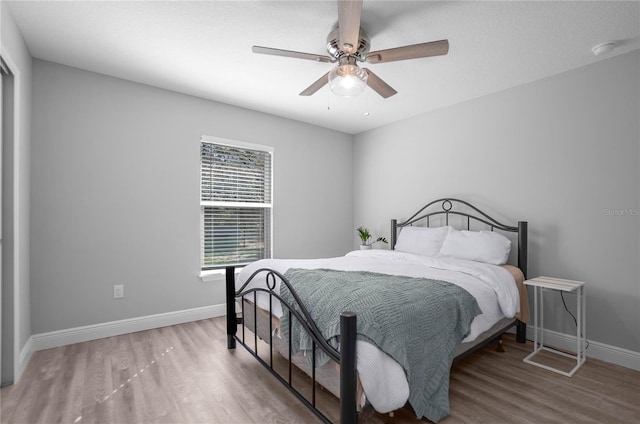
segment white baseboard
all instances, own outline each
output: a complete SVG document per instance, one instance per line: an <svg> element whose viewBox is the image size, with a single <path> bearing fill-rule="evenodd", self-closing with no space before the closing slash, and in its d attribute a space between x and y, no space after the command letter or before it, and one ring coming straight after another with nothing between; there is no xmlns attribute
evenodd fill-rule
<svg viewBox="0 0 640 424"><path fill-rule="evenodd" d="M37 334L30 337L20 353L17 380L24 370L33 352L40 350L124 334L204 319L226 315L226 308L224 304L210 306L121 320L45 333ZM593 358L624 367L640 371L640 353L594 341L589 341L589 347L586 352L587 358ZM545 345L567 350L574 351L577 337L545 329L544 333ZM527 338L532 341L533 328L527 325Z"/></svg>
<svg viewBox="0 0 640 424"><path fill-rule="evenodd" d="M34 352L33 347L33 335L27 341L24 346L20 351L18 361L18 368L14 377L14 382L17 382L19 380L26 368L33 352Z"/></svg>
<svg viewBox="0 0 640 424"><path fill-rule="evenodd" d="M640 353L594 341L589 340L589 346L585 353L588 361L589 357L624 367L640 371ZM577 340L575 335L569 335L545 329L543 337L545 346L553 347L571 352L575 352ZM532 326L527 326L527 339L533 340L534 330Z"/></svg>
<svg viewBox="0 0 640 424"><path fill-rule="evenodd" d="M215 305L172 312L139 317L91 325L32 335L21 352L20 359L28 361L32 352L55 347L135 332L221 316L226 315L226 304Z"/></svg>

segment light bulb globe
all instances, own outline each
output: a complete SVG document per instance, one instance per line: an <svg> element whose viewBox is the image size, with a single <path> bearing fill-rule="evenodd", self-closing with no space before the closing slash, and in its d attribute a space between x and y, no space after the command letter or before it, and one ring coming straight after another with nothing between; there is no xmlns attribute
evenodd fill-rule
<svg viewBox="0 0 640 424"><path fill-rule="evenodd" d="M339 96L350 97L359 95L363 93L367 85L368 74L365 70L361 68L355 63L355 59L351 57L347 57L340 60L340 63L331 70L328 77L330 88L333 93Z"/></svg>

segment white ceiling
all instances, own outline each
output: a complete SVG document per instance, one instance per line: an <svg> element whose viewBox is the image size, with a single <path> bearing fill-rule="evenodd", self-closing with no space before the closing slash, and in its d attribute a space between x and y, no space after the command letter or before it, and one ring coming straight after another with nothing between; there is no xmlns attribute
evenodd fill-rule
<svg viewBox="0 0 640 424"><path fill-rule="evenodd" d="M13 1L8 3L28 47L34 57L293 119L354 134L416 115L563 72L639 48L640 22L640 3L612 1L501 1L442 2L424 1L363 1L362 26L371 36L372 51L447 38L450 44L449 54L444 56L370 65L372 70L399 92L385 101L369 88L361 97L345 99L332 96L327 85L310 98L297 95L334 65L304 60L253 54L250 46L257 45L325 55L326 35L338 21L336 1L74 1ZM607 56L596 57L589 51L594 44L615 39L620 46Z"/></svg>

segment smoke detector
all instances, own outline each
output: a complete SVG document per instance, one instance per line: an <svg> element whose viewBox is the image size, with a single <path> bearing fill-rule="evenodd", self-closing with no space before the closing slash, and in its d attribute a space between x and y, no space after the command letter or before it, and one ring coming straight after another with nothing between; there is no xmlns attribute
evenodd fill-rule
<svg viewBox="0 0 640 424"><path fill-rule="evenodd" d="M607 42L601 43L596 45L592 47L591 52L596 56L600 56L608 54L616 48L617 44L615 41L609 41Z"/></svg>

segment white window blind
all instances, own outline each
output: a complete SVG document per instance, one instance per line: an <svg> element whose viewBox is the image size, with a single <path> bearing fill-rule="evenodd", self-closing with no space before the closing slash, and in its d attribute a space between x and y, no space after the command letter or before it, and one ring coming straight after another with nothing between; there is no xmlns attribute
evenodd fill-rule
<svg viewBox="0 0 640 424"><path fill-rule="evenodd" d="M272 164L272 153L267 147L263 150L207 141L201 142L201 253L203 270L219 268L231 265L242 265L264 258L271 257Z"/></svg>

